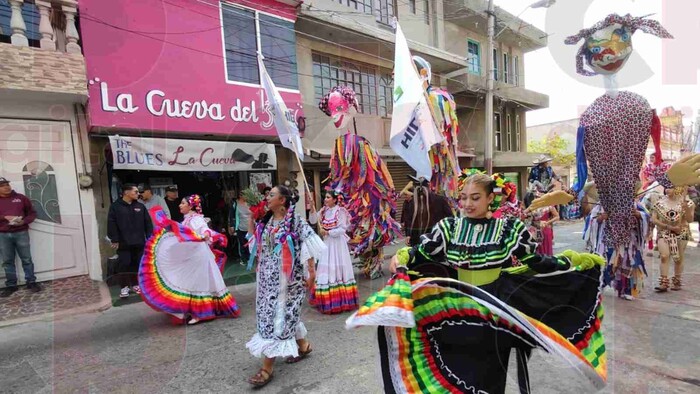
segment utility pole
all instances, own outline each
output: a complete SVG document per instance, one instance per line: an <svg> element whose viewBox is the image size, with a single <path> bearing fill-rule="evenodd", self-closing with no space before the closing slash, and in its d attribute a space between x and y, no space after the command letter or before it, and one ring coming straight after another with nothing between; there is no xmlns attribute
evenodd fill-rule
<svg viewBox="0 0 700 394"><path fill-rule="evenodd" d="M494 0L489 0L487 13L488 19L488 36L486 56L487 84L487 89L485 103L485 122L484 157L484 166L486 171L489 175L493 173L493 151L494 137L493 122L494 112L493 108L494 94L494 71L493 58L495 27L495 17Z"/></svg>

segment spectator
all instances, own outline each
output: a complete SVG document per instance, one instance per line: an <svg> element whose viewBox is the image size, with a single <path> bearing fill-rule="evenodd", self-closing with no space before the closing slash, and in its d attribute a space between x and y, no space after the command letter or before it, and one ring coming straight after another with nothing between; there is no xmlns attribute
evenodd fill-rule
<svg viewBox="0 0 700 394"><path fill-rule="evenodd" d="M129 296L131 290L140 295L140 290L137 280L137 274L147 238L152 234L153 226L146 207L138 201L138 190L135 184L124 184L122 188L122 198L114 202L110 207L108 215L108 236L112 242L111 247L117 250L119 261L119 284L121 288L120 298L125 298Z"/></svg>
<svg viewBox="0 0 700 394"><path fill-rule="evenodd" d="M25 275L25 279L27 283L27 289L35 293L41 291L41 287L36 282L36 278L34 274L34 265L31 257L28 225L36 219L36 213L29 199L25 196L12 190L10 183L6 178L0 177L0 253L2 257L2 262L6 278L6 288L0 293L0 297L5 298L10 296L18 290L15 260L15 254L19 255Z"/></svg>
<svg viewBox="0 0 700 394"><path fill-rule="evenodd" d="M251 217L251 211L244 197L244 194L241 190L238 194L238 199L233 201L231 209L229 212L229 234L237 237L239 248L240 261L241 265L247 264L250 254L249 250L245 246L247 242L246 237L249 230L249 221Z"/></svg>
<svg viewBox="0 0 700 394"><path fill-rule="evenodd" d="M184 217L179 208L181 201L178 197L178 190L177 186L172 186L166 188L166 196L165 201L169 209L171 215L171 219L180 223L183 221Z"/></svg>
<svg viewBox="0 0 700 394"><path fill-rule="evenodd" d="M143 184L139 189L142 202L148 210L156 206L160 206L167 216L169 218L171 218L171 215L169 207L164 198L158 195L153 194L150 184Z"/></svg>

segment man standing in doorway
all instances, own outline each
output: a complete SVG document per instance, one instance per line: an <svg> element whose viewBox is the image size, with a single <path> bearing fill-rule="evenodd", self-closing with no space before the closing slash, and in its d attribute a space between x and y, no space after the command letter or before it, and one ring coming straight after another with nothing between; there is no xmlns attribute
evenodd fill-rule
<svg viewBox="0 0 700 394"><path fill-rule="evenodd" d="M183 221L184 217L179 209L180 201L178 194L178 190L177 186L171 186L166 189L166 194L165 201L169 209L171 215L171 219L180 223Z"/></svg>
<svg viewBox="0 0 700 394"><path fill-rule="evenodd" d="M18 290L15 260L15 254L19 255L25 275L25 279L27 283L27 289L35 293L41 291L41 287L35 282L34 267L30 251L30 241L28 231L28 225L36 219L36 213L30 200L26 196L12 190L9 182L5 177L0 177L0 253L2 257L2 262L6 278L6 288L0 293L0 297L5 298L10 296Z"/></svg>
<svg viewBox="0 0 700 394"><path fill-rule="evenodd" d="M249 249L245 246L247 242L246 235L248 234L249 226L249 221L251 217L251 213L250 208L245 200L243 192L239 190L238 195L238 199L232 202L232 206L229 212L229 235L236 235L239 247L240 264L243 265L247 264L250 254Z"/></svg>
<svg viewBox="0 0 700 394"><path fill-rule="evenodd" d="M152 234L153 228L151 220L146 207L138 201L138 188L133 184L124 184L122 188L122 198L114 202L110 207L108 215L108 236L112 242L111 247L117 250L119 261L119 270L120 298L127 298L131 290L140 295L137 277L140 262L144 251L144 247L147 239Z"/></svg>
<svg viewBox="0 0 700 394"><path fill-rule="evenodd" d="M169 207L164 198L158 195L153 194L150 184L145 184L140 187L140 195L142 202L148 210L156 206L160 206L163 211L164 211L168 218L171 218L171 215Z"/></svg>

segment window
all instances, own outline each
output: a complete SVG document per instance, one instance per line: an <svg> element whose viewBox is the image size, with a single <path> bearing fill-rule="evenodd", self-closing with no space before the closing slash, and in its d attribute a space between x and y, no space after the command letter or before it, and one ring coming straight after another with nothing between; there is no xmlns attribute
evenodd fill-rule
<svg viewBox="0 0 700 394"><path fill-rule="evenodd" d="M56 176L54 170L50 164L40 161L33 161L28 163L22 168L23 174L24 189L37 214L37 219L58 224L62 223L61 219L60 206L58 198Z"/></svg>
<svg viewBox="0 0 700 394"><path fill-rule="evenodd" d="M364 13L371 14L372 12L372 2L375 0L337 0L337 2L341 4L346 5L356 10Z"/></svg>
<svg viewBox="0 0 700 394"><path fill-rule="evenodd" d="M508 71L509 63L508 55L507 53L503 53L503 64L502 62L503 68L503 82L505 83L509 83L509 79L510 80Z"/></svg>
<svg viewBox="0 0 700 394"><path fill-rule="evenodd" d="M493 49L493 54L492 58L493 64L493 70L494 80L497 81L499 80L499 70L498 65L499 61L497 49Z"/></svg>
<svg viewBox="0 0 700 394"><path fill-rule="evenodd" d="M520 153L521 149L521 128L520 115L516 113L515 120L515 151Z"/></svg>
<svg viewBox="0 0 700 394"><path fill-rule="evenodd" d="M39 29L40 14L36 5L28 2L20 3L21 12L26 28L25 34L28 40L30 47L40 47L40 42L41 36ZM0 42L10 43L11 41L12 30L10 26L12 12L8 0L0 0Z"/></svg>
<svg viewBox="0 0 700 394"><path fill-rule="evenodd" d="M389 25L393 24L394 12L394 0L378 0L379 11L377 15L377 21L384 24Z"/></svg>
<svg viewBox="0 0 700 394"><path fill-rule="evenodd" d="M379 114L383 117L388 117L393 111L393 76L389 73L387 73L382 75L380 79L379 90Z"/></svg>
<svg viewBox="0 0 700 394"><path fill-rule="evenodd" d="M514 55L513 60L513 71L512 69L513 75L513 84L517 86L519 86L519 76L520 72L519 63L519 57Z"/></svg>
<svg viewBox="0 0 700 394"><path fill-rule="evenodd" d="M360 113L371 115L378 115L377 100L377 94L378 78L375 69L371 66L356 62L351 62L329 56L314 53L312 56L315 93L315 100L319 101L331 88L336 86L345 85L351 88L355 91Z"/></svg>
<svg viewBox="0 0 700 394"><path fill-rule="evenodd" d="M494 132L494 148L497 152L502 150L502 143L501 114L499 113L494 113L494 128L493 126Z"/></svg>
<svg viewBox="0 0 700 394"><path fill-rule="evenodd" d="M412 14L416 14L417 13L416 8L416 0L409 0L409 7L410 11Z"/></svg>
<svg viewBox="0 0 700 394"><path fill-rule="evenodd" d="M425 23L429 25L430 23L431 16L430 13L430 0L424 0L424 11Z"/></svg>
<svg viewBox="0 0 700 394"><path fill-rule="evenodd" d="M480 44L477 42L472 40L468 40L468 56L467 60L468 66L468 70L470 73L479 75L481 74L480 65L481 67L480 50Z"/></svg>
<svg viewBox="0 0 700 394"><path fill-rule="evenodd" d="M511 114L507 112L506 117L506 127L504 143L504 147L503 147L505 151L511 151L513 134L512 136L512 133Z"/></svg>
<svg viewBox="0 0 700 394"><path fill-rule="evenodd" d="M298 84L296 60L296 41L293 22L260 13L256 11L222 4L222 14L226 60L227 80L237 82L256 84L260 83L257 60L258 47L265 58L265 65L273 81L278 87L298 90Z"/></svg>

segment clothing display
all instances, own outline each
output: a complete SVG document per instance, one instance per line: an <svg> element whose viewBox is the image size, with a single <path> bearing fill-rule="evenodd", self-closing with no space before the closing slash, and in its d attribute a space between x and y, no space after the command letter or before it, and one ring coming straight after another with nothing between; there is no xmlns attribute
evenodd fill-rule
<svg viewBox="0 0 700 394"><path fill-rule="evenodd" d="M531 349L538 348L560 357L597 389L604 386L607 374L605 345L600 326L603 315L601 302L600 267L605 262L599 256L568 251L554 257L534 254L537 245L523 223L515 219L488 219L448 218L443 220L413 248L399 253L399 260L409 270L422 274L424 278L402 276L401 270L385 288L371 297L346 323L347 327L378 326L381 375L384 392L478 392L503 393L505 389L509 354L516 348L521 392L528 392L527 363ZM525 266L510 267L513 255ZM445 278L430 276L442 268Z"/></svg>
<svg viewBox="0 0 700 394"><path fill-rule="evenodd" d="M327 249L318 262L316 273L316 284L313 296L313 305L321 312L325 314L331 314L354 310L358 308L358 292L353 270L352 260L348 248L346 230L349 226L350 213L344 208L337 205L331 208L325 207L319 212L322 228L329 233L324 240Z"/></svg>
<svg viewBox="0 0 700 394"><path fill-rule="evenodd" d="M304 219L290 211L285 218L278 220L271 218L266 222L262 221L258 224L251 246L251 262L257 262L256 275L257 286L256 297L256 332L246 346L253 356L272 358L278 357L299 356L299 350L296 340L305 338L308 332L301 319L301 308L306 292L304 281L307 271L307 261L312 258L320 260L327 251L326 246Z"/></svg>
<svg viewBox="0 0 700 394"><path fill-rule="evenodd" d="M235 299L227 288L222 276L222 272L226 259L225 253L218 249L226 246L226 237L209 229L202 215L193 211L184 216L184 223L180 224L168 218L160 207L156 206L150 212L156 227L153 236L147 241L138 276L142 299L155 310L165 312L180 318L189 315L196 320L208 320L220 317L237 317L240 312Z"/></svg>

